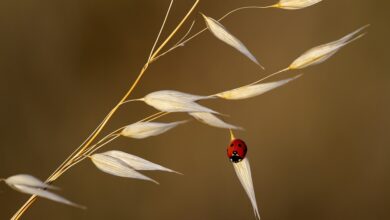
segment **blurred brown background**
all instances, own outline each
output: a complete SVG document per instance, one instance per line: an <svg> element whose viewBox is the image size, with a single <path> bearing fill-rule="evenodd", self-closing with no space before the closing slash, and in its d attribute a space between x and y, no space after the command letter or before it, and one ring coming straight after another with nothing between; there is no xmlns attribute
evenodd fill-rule
<svg viewBox="0 0 390 220"><path fill-rule="evenodd" d="M139 97L156 90L169 89L204 95L237 87L285 67L295 58L311 47L334 40L366 24L371 23L367 36L347 46L325 63L304 70L284 74L281 78L302 72L306 73L302 78L274 91L252 99L240 101L229 101L214 100L201 103L232 116L225 121L246 127L246 132L235 132L248 143L256 195L262 217L266 220L303 219L334 220L339 219L390 219L389 168L390 127L389 18L387 1L346 0L342 1L325 0L318 5L297 11L267 10L249 10L236 13L223 22L230 31L242 40L268 70L262 71L242 55L216 39L209 33L205 33L152 65L133 95ZM92 1L26 0L17 1L1 0L0 5L1 142L0 153L0 177L26 172L44 180L91 131L124 93L144 63L158 31L169 1L145 0ZM25 219L254 219L250 202L241 186L224 151L230 139L227 131L209 127L193 121L163 135L143 140L122 139L106 147L126 151L184 173L184 177L168 173L144 172L162 185L110 176L98 171L89 160L76 167L54 183L62 188L61 195L88 207L85 211L41 199L26 213ZM268 5L275 2L268 0L235 1L217 0L209 1L203 0L196 11L217 18L234 8L250 5ZM121 109L105 131L106 132L154 113L154 109L141 103L133 103ZM2 183L0 187L0 219L8 219L29 197L9 189ZM188 0L175 2L164 36L175 26L193 2ZM205 26L199 15L195 13L191 18L196 20L194 32ZM160 119L160 122L188 118L183 113Z"/></svg>

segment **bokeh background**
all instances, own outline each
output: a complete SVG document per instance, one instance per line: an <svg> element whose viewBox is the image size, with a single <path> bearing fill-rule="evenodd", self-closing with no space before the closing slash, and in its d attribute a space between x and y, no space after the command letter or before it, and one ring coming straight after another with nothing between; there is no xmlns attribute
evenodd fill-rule
<svg viewBox="0 0 390 220"><path fill-rule="evenodd" d="M273 9L240 11L222 22L235 35L242 40L267 69L263 71L233 49L214 38L210 33L205 33L152 65L133 95L139 97L156 90L169 89L204 95L237 87L285 67L295 58L311 47L334 40L366 24L372 24L365 37L347 46L325 63L299 71L289 72L273 79L282 78L304 72L304 77L274 91L252 99L240 101L210 100L201 103L231 116L226 121L245 127L245 132L236 132L236 136L245 140L248 144L256 195L262 217L266 220L305 219L331 220L342 219L364 219L381 220L390 219L389 169L390 165L390 125L389 18L387 1L344 0L340 1L327 0L315 6L296 11L286 11ZM148 0L144 1L126 0L109 1L1 0L0 5L0 61L1 119L0 178L20 173L28 173L44 179L75 149L125 92L146 60L170 1ZM167 173L144 172L162 185L110 176L98 171L89 160L79 165L58 180L55 184L62 188L61 195L88 207L85 211L41 199L26 213L24 219L222 219L254 219L250 202L241 186L224 152L230 138L228 132L192 121L160 136L142 140L120 139L106 148L123 150L184 173L184 176ZM275 2L268 0L217 0L209 1L203 0L196 11L217 18L237 7L251 5L268 5ZM141 103L134 103L122 108L107 127L106 132L152 114L155 110ZM16 192L0 183L0 219L8 219L29 197ZM189 0L175 2L164 36L174 27L192 4ZM194 32L204 27L204 22L196 12L190 20L196 20ZM184 113L165 117L159 121L170 121L188 118ZM175 40L179 39L187 29L183 29Z"/></svg>

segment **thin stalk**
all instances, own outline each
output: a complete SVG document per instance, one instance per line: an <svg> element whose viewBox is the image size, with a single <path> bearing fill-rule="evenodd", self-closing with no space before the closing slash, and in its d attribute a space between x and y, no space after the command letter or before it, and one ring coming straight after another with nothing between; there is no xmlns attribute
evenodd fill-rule
<svg viewBox="0 0 390 220"><path fill-rule="evenodd" d="M63 162L49 177L48 179L52 178L53 175L67 163L68 163L69 160L76 154L78 150L80 150L83 146L93 135L99 128L103 123L106 118L103 119L103 120L94 130L83 142L83 143L79 145L79 147L75 148L77 149L73 151Z"/></svg>
<svg viewBox="0 0 390 220"><path fill-rule="evenodd" d="M126 104L132 102L139 101L143 101L143 99L130 99L132 100L127 100L121 103L121 105Z"/></svg>
<svg viewBox="0 0 390 220"><path fill-rule="evenodd" d="M276 5L271 5L269 6L246 6L238 8L235 9L227 13L218 20L219 21L220 21L232 14L238 11L244 10L247 9L263 9L276 7Z"/></svg>
<svg viewBox="0 0 390 220"><path fill-rule="evenodd" d="M92 150L90 150L86 152L80 157L70 165L65 168L66 169L61 170L61 174L59 175L62 175L71 168L83 161L86 157L86 155L88 156L95 152L95 151L108 144L116 139L121 135L117 134L110 139L100 145L96 148Z"/></svg>
<svg viewBox="0 0 390 220"><path fill-rule="evenodd" d="M97 131L102 125L105 120L107 119L108 115L103 119L103 120L95 129L79 146L79 147L70 154L56 170L50 175L48 179L52 179L55 174L62 168L65 167L73 157L85 144ZM127 100L120 105L122 105L130 102L137 101L141 101L141 99L134 99L130 100Z"/></svg>
<svg viewBox="0 0 390 220"><path fill-rule="evenodd" d="M85 150L84 154L89 151L93 149L97 146L99 146L99 144L104 143L106 143L103 141L107 141L106 140L113 137L114 136L120 136L120 134L115 132L117 132L117 130L107 135L100 140L95 144L90 146L87 150ZM82 157L82 155L78 157L73 160L76 161ZM70 166L74 163L73 161L73 163L68 166ZM67 169L66 167L65 169Z"/></svg>
<svg viewBox="0 0 390 220"><path fill-rule="evenodd" d="M115 138L119 137L121 135L120 132L120 131L124 129L127 125L125 126L123 126L111 132L104 137L95 144L90 146L89 149L86 150L86 152L84 152L84 155L86 155L86 153L92 150L97 146L100 148L99 145L101 143L107 139L112 137L115 136L116 136ZM156 113L151 115L145 118L140 120L137 122L135 123L141 122L148 121L146 122L152 121L161 117L168 114L167 112L158 112Z"/></svg>
<svg viewBox="0 0 390 220"><path fill-rule="evenodd" d="M118 132L126 127L127 126L123 126L115 130L108 134L100 140L95 144L90 146L89 149L85 150L87 151L94 148L94 147L98 145L105 140L113 136L118 135ZM72 164L76 162L77 162L78 159L79 161L80 156L76 158L73 158L73 162L72 163L68 165L63 168L64 169L68 170L69 165L70 166L74 166ZM57 174L56 176L58 177L62 175L63 172L60 173L62 174Z"/></svg>
<svg viewBox="0 0 390 220"><path fill-rule="evenodd" d="M160 116L158 115L165 113L163 112L158 112L145 118L137 122L140 122L149 121L149 119L151 119L157 116Z"/></svg>
<svg viewBox="0 0 390 220"><path fill-rule="evenodd" d="M123 127L117 129L107 135L100 140L95 144L85 151L83 155L76 159L73 163L66 167L62 170L61 171L60 175L62 175L68 170L75 165L79 163L84 160L86 156L88 157L99 149L115 140L116 139L121 136L118 132L127 126L123 126ZM168 112L158 112L143 119L138 122L145 121L149 122L155 120L168 114L170 113ZM111 138L108 140L106 139Z"/></svg>
<svg viewBox="0 0 390 220"><path fill-rule="evenodd" d="M190 33L195 23L195 19L191 24L188 30L183 36L175 45L176 45L180 46L185 44L182 43L185 39ZM161 55L160 53L159 57Z"/></svg>
<svg viewBox="0 0 390 220"><path fill-rule="evenodd" d="M107 139L111 140L112 139L109 139L114 137L114 139L115 139L121 135L117 133L112 133L108 135L103 138L97 143L91 146L85 151L84 152L84 153L74 160L76 161L83 157L83 155L85 155L89 152L95 148L100 146L100 144L104 144L105 145L107 141L106 141ZM72 164L69 166L72 166L73 162ZM111 142L110 140L109 142Z"/></svg>
<svg viewBox="0 0 390 220"><path fill-rule="evenodd" d="M182 20L171 33L160 46L153 54L151 57L150 62L151 63L152 61L164 47L171 39L177 32L184 23L188 18L189 16L193 11L196 7L199 2L199 0L196 0L196 1L189 11Z"/></svg>
<svg viewBox="0 0 390 220"><path fill-rule="evenodd" d="M63 169L65 170L61 173L61 176L64 172L65 171L74 166L74 163L78 163L82 161L85 157L85 155L90 155L97 150L111 142L117 138L121 136L118 132L126 127L127 126L123 126L115 130L108 134L100 140L95 144L91 146L90 147L90 148L85 151L83 155L82 155L78 158L71 164L67 167ZM137 122L145 121L149 122L164 116L168 114L167 112L158 112L143 119ZM104 142L102 142L106 140L109 139L108 141ZM103 143L100 145L98 144Z"/></svg>
<svg viewBox="0 0 390 220"><path fill-rule="evenodd" d="M231 141L235 140L235 137L232 129L229 129L230 137Z"/></svg>
<svg viewBox="0 0 390 220"><path fill-rule="evenodd" d="M173 2L173 0L171 0L170 4L165 15L165 17L162 24L156 39L154 43L150 52L150 54L148 58L148 61L150 61L151 57L158 42L165 25L171 9Z"/></svg>
<svg viewBox="0 0 390 220"><path fill-rule="evenodd" d="M151 60L153 60L165 46L172 38L188 18L198 4L200 0L196 0L196 1L184 17L176 27L171 33L158 48L158 49L154 51L144 66L141 70L138 76L129 89L123 97L118 103L108 114L102 122L98 127L95 132L93 132L90 138L86 138L88 139L84 145L78 149L74 155L58 169L48 178L46 182L50 183L56 180L60 175L56 175L56 173L61 173L61 169L66 166L70 164L74 158L76 158L83 154L83 153L95 139L100 133L116 111L121 105L130 95L138 84L145 72ZM37 199L36 195L33 195L27 200L17 212L13 215L12 220L18 220L26 211L33 203Z"/></svg>
<svg viewBox="0 0 390 220"><path fill-rule="evenodd" d="M157 119L166 115L171 114L168 112L161 112L161 114L154 116L156 117L149 118L151 119L146 120L146 122L149 122Z"/></svg>
<svg viewBox="0 0 390 220"><path fill-rule="evenodd" d="M119 134L114 135L112 138L111 138L98 146L93 149L92 149L89 151L85 152L84 156L85 155L90 155L92 154L104 146L116 139L122 135Z"/></svg>
<svg viewBox="0 0 390 220"><path fill-rule="evenodd" d="M160 54L154 58L151 62L154 62L155 61L166 54L170 52L176 48L182 46L184 46L184 42L185 38L189 35L195 23L195 20L194 20L191 25L190 27L183 37L172 47L166 51Z"/></svg>
<svg viewBox="0 0 390 220"><path fill-rule="evenodd" d="M283 69L271 74L256 81L252 83L248 84L249 85L253 85L263 81L274 76L283 72L285 72L289 70L290 70L289 66L288 68Z"/></svg>
<svg viewBox="0 0 390 220"><path fill-rule="evenodd" d="M153 59L150 60L150 63L152 63L163 56L171 52L177 48L185 44L204 32L205 31L207 30L207 27L202 29L185 40L184 40L179 44L177 44L172 47L166 51L162 53L158 56ZM237 8L227 13L217 20L220 21L221 21L232 14L238 11L240 11L246 9L263 9L277 7L277 4L273 5L267 6L248 6ZM187 33L186 35L188 35Z"/></svg>
<svg viewBox="0 0 390 220"><path fill-rule="evenodd" d="M290 68L286 68L281 70L280 70L271 74L256 81L246 85L239 87L240 88L247 86L250 86L256 84L265 80L274 76L283 72L285 72L289 70L290 70ZM214 94L212 95L207 96L209 97L215 97L219 94L222 92Z"/></svg>

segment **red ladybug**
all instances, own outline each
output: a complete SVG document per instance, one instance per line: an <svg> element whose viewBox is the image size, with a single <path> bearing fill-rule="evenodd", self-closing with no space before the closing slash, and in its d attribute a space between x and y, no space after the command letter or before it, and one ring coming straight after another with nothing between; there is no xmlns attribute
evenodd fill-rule
<svg viewBox="0 0 390 220"><path fill-rule="evenodd" d="M241 161L245 158L247 151L247 147L244 141L240 139L233 139L227 149L227 155L231 162L236 163L240 162Z"/></svg>

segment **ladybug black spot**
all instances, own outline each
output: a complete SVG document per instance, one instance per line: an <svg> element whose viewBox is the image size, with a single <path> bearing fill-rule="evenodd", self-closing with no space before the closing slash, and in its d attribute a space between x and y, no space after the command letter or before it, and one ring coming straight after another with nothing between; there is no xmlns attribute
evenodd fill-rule
<svg viewBox="0 0 390 220"><path fill-rule="evenodd" d="M239 143L238 146L241 147L243 146Z"/></svg>
<svg viewBox="0 0 390 220"><path fill-rule="evenodd" d="M234 145L233 142L230 146L231 147L235 146Z"/></svg>

